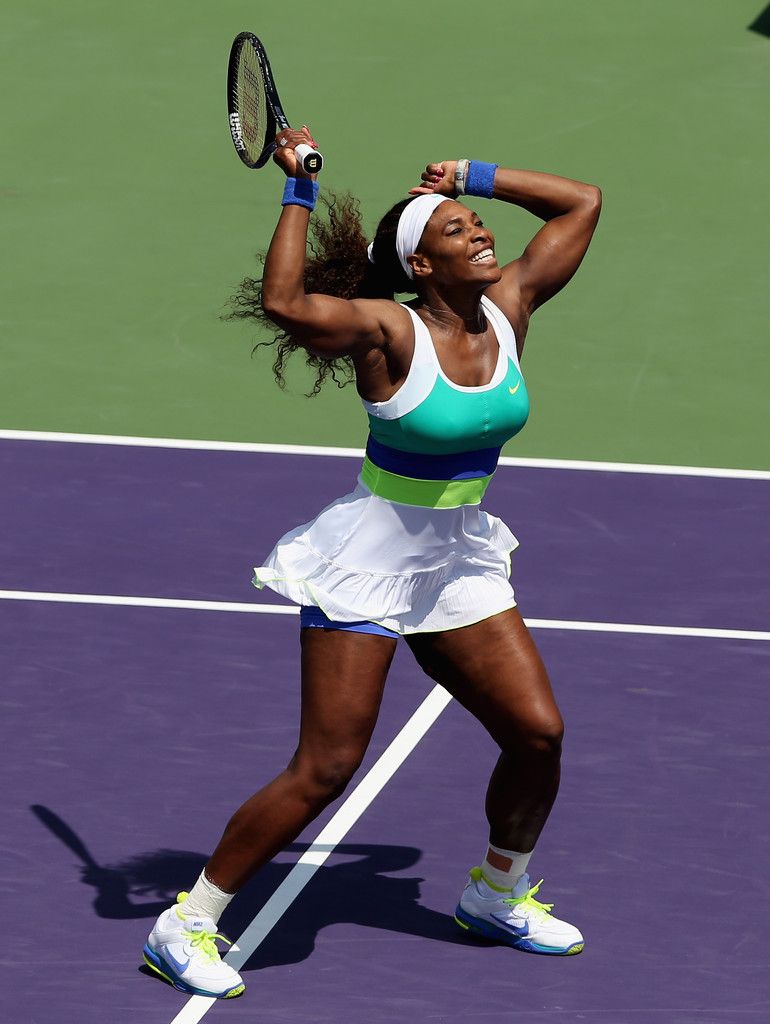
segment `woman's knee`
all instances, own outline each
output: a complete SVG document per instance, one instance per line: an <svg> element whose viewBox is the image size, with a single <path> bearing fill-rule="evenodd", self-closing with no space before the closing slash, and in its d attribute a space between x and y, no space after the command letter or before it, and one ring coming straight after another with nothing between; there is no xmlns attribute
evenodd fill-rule
<svg viewBox="0 0 770 1024"><path fill-rule="evenodd" d="M556 715L540 720L532 731L530 739L530 746L539 751L556 757L560 757L564 733L564 722L557 712Z"/></svg>
<svg viewBox="0 0 770 1024"><path fill-rule="evenodd" d="M294 776L306 799L313 803L327 803L342 795L363 759L363 752L356 749L325 752L322 756L309 756L297 753L290 763L289 770Z"/></svg>
<svg viewBox="0 0 770 1024"><path fill-rule="evenodd" d="M548 714L529 717L525 720L516 722L513 727L507 731L506 742L501 744L504 752L520 756L524 750L535 756L546 757L556 759L560 758L564 733L564 724L559 712L555 711Z"/></svg>

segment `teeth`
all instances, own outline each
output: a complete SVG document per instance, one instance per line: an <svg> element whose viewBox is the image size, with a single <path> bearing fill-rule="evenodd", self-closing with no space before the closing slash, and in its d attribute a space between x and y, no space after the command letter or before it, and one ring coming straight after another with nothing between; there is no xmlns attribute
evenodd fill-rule
<svg viewBox="0 0 770 1024"><path fill-rule="evenodd" d="M479 262L490 258L494 258L494 252L490 249L485 249L471 258L471 262Z"/></svg>

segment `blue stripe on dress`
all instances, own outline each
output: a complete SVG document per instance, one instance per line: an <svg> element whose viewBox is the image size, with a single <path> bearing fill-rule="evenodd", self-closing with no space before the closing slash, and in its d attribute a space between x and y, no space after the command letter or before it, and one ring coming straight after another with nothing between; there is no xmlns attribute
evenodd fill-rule
<svg viewBox="0 0 770 1024"><path fill-rule="evenodd" d="M370 434L368 439L366 452L371 462L381 469L388 472L415 479L432 480L450 480L473 479L488 476L495 472L501 450L500 446L468 452L436 455L407 452L389 447L379 442Z"/></svg>

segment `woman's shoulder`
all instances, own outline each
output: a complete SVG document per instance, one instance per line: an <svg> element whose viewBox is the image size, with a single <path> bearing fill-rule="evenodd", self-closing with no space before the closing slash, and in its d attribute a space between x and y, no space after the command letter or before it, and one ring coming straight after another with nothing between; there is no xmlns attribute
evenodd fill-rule
<svg viewBox="0 0 770 1024"><path fill-rule="evenodd" d="M521 300L517 290L508 286L504 280L488 286L483 293L485 299L490 302L514 325L520 316L522 308Z"/></svg>
<svg viewBox="0 0 770 1024"><path fill-rule="evenodd" d="M408 308L393 299L379 298L357 298L349 301L368 316L376 318L382 327L385 345L395 342L408 340L412 333L411 327L412 319Z"/></svg>
<svg viewBox="0 0 770 1024"><path fill-rule="evenodd" d="M515 336L520 355L523 342L528 327L528 316L519 295L505 286L501 282L487 288L484 293L484 298L487 303L491 303L496 310L510 326Z"/></svg>

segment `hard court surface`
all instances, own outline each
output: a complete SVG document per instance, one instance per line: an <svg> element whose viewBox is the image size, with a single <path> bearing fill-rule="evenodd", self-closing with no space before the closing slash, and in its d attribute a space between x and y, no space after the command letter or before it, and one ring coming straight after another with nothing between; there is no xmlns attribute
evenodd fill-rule
<svg viewBox="0 0 770 1024"><path fill-rule="evenodd" d="M766 617L770 586L756 559L767 508L767 481L504 466L498 471L487 508L523 526L513 574L522 611L532 622L567 722L564 785L532 866L548 900L586 932L586 952L567 960L534 957L467 939L451 919L465 872L484 853L483 791L495 750L476 724L451 703L248 961L246 997L206 1009L207 1018L240 1021L486 1021L501 1019L723 1024L767 1019L763 940L767 884L758 837L770 811L762 774L767 729L766 686L770 665ZM233 806L281 768L294 747L297 723L298 623L294 614L115 605L116 595L276 607L280 599L250 592L249 567L266 553L266 540L352 486L358 464L352 458L9 440L0 442L2 470L12 510L2 542L6 588L2 620L5 691L2 740L7 771L3 887L29 897L11 901L4 1000L25 1022L172 1021L187 998L139 971L139 952L153 919L178 889L194 880ZM378 729L360 776L372 765L431 688L402 646L393 667ZM242 894L221 924L237 937L330 816L331 810ZM606 622L654 626L650 633L600 632ZM112 604L75 604L66 594L112 595ZM654 632L665 624L683 627L684 636ZM595 622L591 631L575 631L574 620Z"/></svg>

